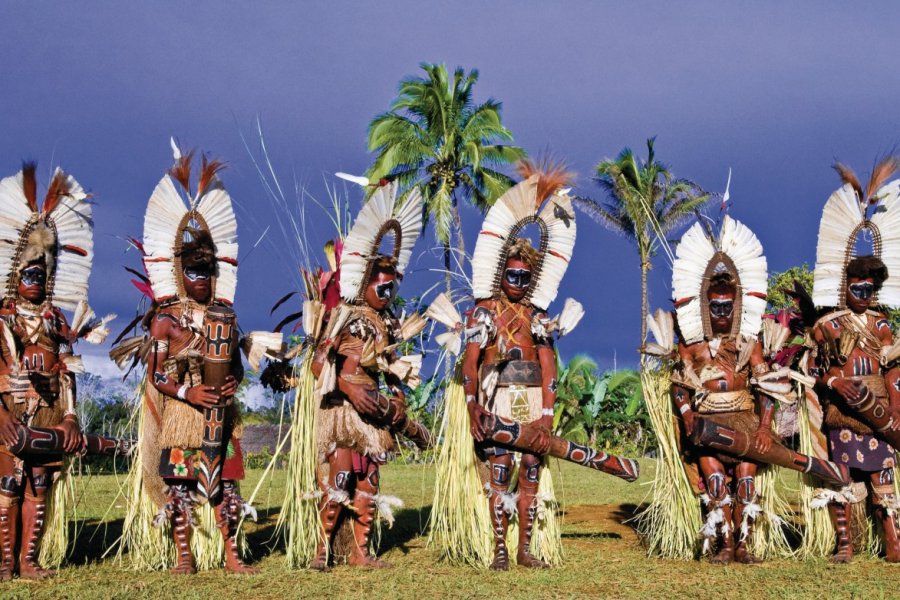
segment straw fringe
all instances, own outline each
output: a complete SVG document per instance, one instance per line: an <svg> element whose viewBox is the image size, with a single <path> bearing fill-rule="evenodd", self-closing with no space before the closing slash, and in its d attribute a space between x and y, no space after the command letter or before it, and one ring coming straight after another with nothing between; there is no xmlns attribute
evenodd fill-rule
<svg viewBox="0 0 900 600"><path fill-rule="evenodd" d="M461 384L460 362L457 366L453 380L448 384L441 409L441 423L438 439L442 440L436 459L436 480L428 541L428 545L436 551L440 559L451 563L486 568L492 557L493 535L491 531L489 510L469 429L469 418L465 403L465 393Z"/></svg>
<svg viewBox="0 0 900 600"><path fill-rule="evenodd" d="M703 523L700 507L681 458L677 442L678 434L670 399L670 368L667 364L645 359L641 372L641 377L645 400L653 429L659 442L659 455L649 506L637 516L638 530L649 556L683 560L692 560L698 553L697 533Z"/></svg>
<svg viewBox="0 0 900 600"><path fill-rule="evenodd" d="M77 537L77 523L76 478L73 471L74 459L70 458L66 459L64 468L58 473L48 496L47 513L44 531L39 541L39 563L48 569L59 569L71 552L70 541Z"/></svg>

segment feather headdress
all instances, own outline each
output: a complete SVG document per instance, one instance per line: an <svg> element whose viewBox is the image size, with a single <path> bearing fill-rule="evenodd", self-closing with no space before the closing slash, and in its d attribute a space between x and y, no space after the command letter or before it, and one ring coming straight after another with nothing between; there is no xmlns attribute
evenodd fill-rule
<svg viewBox="0 0 900 600"><path fill-rule="evenodd" d="M568 190L560 190L569 176L558 169L549 174L534 173L510 189L499 198L487 213L476 244L472 260L473 276L473 292L476 300L492 298L499 292L501 279L509 250L516 242L519 233L529 224L536 224L540 230L537 264L532 265L532 282L525 300L544 311L555 298L572 255L576 237L576 222Z"/></svg>
<svg viewBox="0 0 900 600"><path fill-rule="evenodd" d="M184 297L181 257L184 245L192 240L210 239L215 257L215 268L212 280L212 299L232 305L234 299L237 277L237 226L231 199L217 175L223 166L221 162L202 157L200 178L196 191L192 194L190 183L193 152L184 155L175 147L176 163L156 186L149 200L144 222L143 250L145 267L155 299L160 302L177 297Z"/></svg>
<svg viewBox="0 0 900 600"><path fill-rule="evenodd" d="M676 259L673 265L673 292L679 329L684 343L689 344L713 337L706 297L711 277L719 273L727 272L732 276L737 290L735 301L732 334L755 338L759 333L767 302L767 264L761 243L748 227L726 215L717 239L710 239L704 229L703 224L698 222L685 233L676 249Z"/></svg>
<svg viewBox="0 0 900 600"><path fill-rule="evenodd" d="M873 243L873 254L882 260L887 267L889 276L878 293L878 303L892 307L900 307L900 215L900 181L895 180L885 185L885 181L897 171L900 163L896 157L888 157L877 164L864 191L854 172L840 162L834 166L845 184L832 193L825 205L820 222L814 278L813 301L818 306L843 308L846 304L846 268L853 256L857 237L864 229L870 233Z"/></svg>
<svg viewBox="0 0 900 600"><path fill-rule="evenodd" d="M27 163L16 175L0 180L0 276L0 285L5 291L5 298L14 298L19 281L19 272L30 262L43 259L47 272L47 301L65 310L75 310L79 302L86 297L93 255L93 225L91 205L85 192L75 179L60 169L55 170L42 205L38 205L34 163Z"/></svg>
<svg viewBox="0 0 900 600"><path fill-rule="evenodd" d="M423 199L417 188L398 198L398 183L391 182L378 187L360 211L344 243L341 256L339 282L341 297L348 302L356 302L360 300L376 259L382 258L379 249L386 236L393 234L393 248L388 256L394 260L396 271L401 277L411 258L413 248L422 230Z"/></svg>

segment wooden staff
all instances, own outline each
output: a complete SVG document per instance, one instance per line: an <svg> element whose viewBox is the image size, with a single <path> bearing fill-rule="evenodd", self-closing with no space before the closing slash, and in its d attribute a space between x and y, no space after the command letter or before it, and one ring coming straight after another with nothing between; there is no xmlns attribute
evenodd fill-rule
<svg viewBox="0 0 900 600"><path fill-rule="evenodd" d="M752 436L718 424L700 416L695 416L691 440L696 445L713 449L740 458L745 458L749 461L775 465L805 473L809 473L828 483L844 486L850 483L848 466L798 453L782 445L776 441L768 451L764 453L756 449Z"/></svg>
<svg viewBox="0 0 900 600"><path fill-rule="evenodd" d="M47 428L29 427L22 424L16 425L17 438L16 442L8 447L9 451L18 456L27 455L65 455L63 448L64 433L60 428ZM111 438L90 434L82 434L82 442L81 449L73 454L86 454L111 456L129 454L133 445L131 441Z"/></svg>
<svg viewBox="0 0 900 600"><path fill-rule="evenodd" d="M639 465L637 461L608 454L551 434L548 455L619 477L629 482L637 480L639 476ZM540 440L546 433L542 430L537 422L523 424L485 411L481 417L481 423L486 433L486 439L499 445L534 454L544 454L538 450Z"/></svg>
<svg viewBox="0 0 900 600"><path fill-rule="evenodd" d="M234 311L226 306L215 305L206 309L205 334L206 340L204 357L203 384L214 387L214 393L219 393L231 371L235 317ZM201 496L215 502L221 492L222 469L224 461L225 431L226 427L225 416L226 408L231 399L223 399L219 404L211 408L204 408L204 426L201 450L200 470L198 476L198 491Z"/></svg>

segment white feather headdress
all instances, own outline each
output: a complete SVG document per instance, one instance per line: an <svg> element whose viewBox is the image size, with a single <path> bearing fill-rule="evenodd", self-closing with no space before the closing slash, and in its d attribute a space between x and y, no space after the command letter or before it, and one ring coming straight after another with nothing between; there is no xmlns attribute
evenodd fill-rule
<svg viewBox="0 0 900 600"><path fill-rule="evenodd" d="M144 261L155 299L159 302L186 295L182 284L181 261L179 255L187 228L192 228L209 233L215 247L216 269L212 282L212 299L232 305L236 289L238 245L237 240L237 225L230 197L216 174L222 165L216 161L207 162L204 156L200 180L195 193L191 194L189 185L191 154L183 156L176 150L176 165L159 181L149 200L145 216L143 241ZM177 179L184 194L176 186L173 177Z"/></svg>
<svg viewBox="0 0 900 600"><path fill-rule="evenodd" d="M498 293L508 251L522 229L530 224L536 224L540 228L539 265L532 265L532 281L526 300L539 309L546 310L555 297L572 255L576 237L576 225L570 197L565 190L553 192L544 202L538 196L540 175L535 174L510 189L489 209L482 226L472 258L473 278L473 292L476 300L491 298Z"/></svg>
<svg viewBox="0 0 900 600"><path fill-rule="evenodd" d="M423 199L417 188L412 189L404 197L398 198L398 183L392 182L378 187L360 211L344 243L341 255L339 282L341 296L345 301L354 302L360 300L375 260L380 257L379 248L386 235L393 234L393 248L390 255L396 260L395 268L399 276L403 274L412 256L412 250L422 230Z"/></svg>
<svg viewBox="0 0 900 600"><path fill-rule="evenodd" d="M846 267L854 255L854 246L860 232L867 230L871 235L873 243L873 254L882 260L887 267L889 276L878 293L878 303L894 308L900 307L900 180L895 180L883 186L872 196L871 204L859 194L851 183L847 183L832 193L825 205L820 223L814 277L813 301L819 307L845 307Z"/></svg>
<svg viewBox="0 0 900 600"><path fill-rule="evenodd" d="M38 208L33 164L28 164L15 175L0 180L0 284L7 298L15 296L19 272L30 259L43 255L47 268L47 301L63 309L74 311L80 301L86 298L93 256L93 229L92 210L87 195L75 179L58 168L55 171L42 206Z"/></svg>
<svg viewBox="0 0 900 600"><path fill-rule="evenodd" d="M710 239L699 221L685 233L676 249L676 259L673 265L673 291L679 328L684 343L689 344L713 337L706 296L711 276L721 272L731 273L737 287L732 334L755 338L759 333L767 302L767 264L761 243L749 228L726 215L717 240Z"/></svg>

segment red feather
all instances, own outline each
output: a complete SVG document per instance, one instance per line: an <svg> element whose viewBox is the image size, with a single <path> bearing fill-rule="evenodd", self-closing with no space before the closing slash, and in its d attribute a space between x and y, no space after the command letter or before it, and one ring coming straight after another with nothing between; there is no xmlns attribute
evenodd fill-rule
<svg viewBox="0 0 900 600"><path fill-rule="evenodd" d="M201 175L197 194L201 196L215 177L225 166L224 162L217 160L208 161L205 155L202 158Z"/></svg>
<svg viewBox="0 0 900 600"><path fill-rule="evenodd" d="M51 213L58 205L61 198L69 195L70 190L66 174L62 171L57 171L52 179L45 197L42 209L42 214L47 215Z"/></svg>
<svg viewBox="0 0 900 600"><path fill-rule="evenodd" d="M147 254L146 253L142 242L132 237L128 237L127 241L140 252L142 256Z"/></svg>
<svg viewBox="0 0 900 600"><path fill-rule="evenodd" d="M551 195L558 190L569 185L574 178L574 173L568 170L562 161L557 161L548 155L536 162L526 159L517 164L517 172L525 179L538 174L537 193L537 200L538 206Z"/></svg>
<svg viewBox="0 0 900 600"><path fill-rule="evenodd" d="M132 279L131 282L139 291L150 299L155 301L155 297L153 293L152 289L150 285L141 281L136 280Z"/></svg>
<svg viewBox="0 0 900 600"><path fill-rule="evenodd" d="M190 183L191 163L195 150L191 150L191 151L183 155L178 159L173 167L169 171L169 175L179 182L187 193L190 194Z"/></svg>
<svg viewBox="0 0 900 600"><path fill-rule="evenodd" d="M36 196L37 188L35 172L36 170L36 162L24 162L22 167L23 185L23 192L30 208L32 211L37 212L37 200Z"/></svg>
<svg viewBox="0 0 900 600"><path fill-rule="evenodd" d="M72 245L62 245L62 249L66 250L84 257L88 255L87 251L79 247Z"/></svg>

